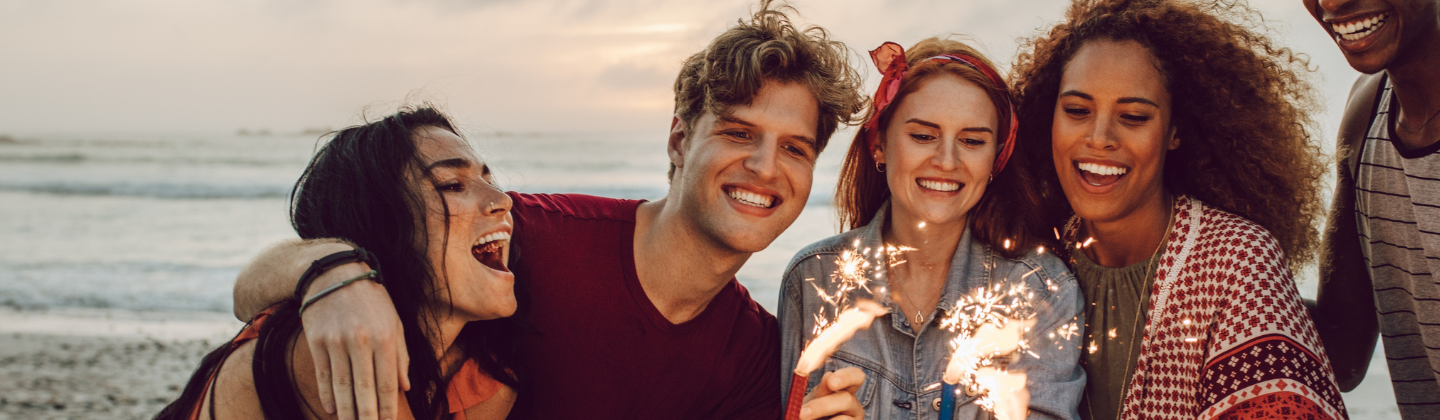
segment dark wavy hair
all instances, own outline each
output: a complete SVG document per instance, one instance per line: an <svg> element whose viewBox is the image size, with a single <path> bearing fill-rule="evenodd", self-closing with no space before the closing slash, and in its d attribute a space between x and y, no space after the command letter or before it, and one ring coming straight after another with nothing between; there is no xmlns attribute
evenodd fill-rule
<svg viewBox="0 0 1440 420"><path fill-rule="evenodd" d="M866 106L866 98L859 92L864 82L850 65L849 51L843 43L830 39L828 31L819 27L811 27L801 30L792 26L785 10L794 11L789 6L772 7L772 0L762 0L758 12L715 38L704 50L685 59L674 85L676 116L683 120L691 137L696 122L707 111L722 116L729 106L749 103L767 80L805 85L818 102L819 108L816 137L816 153L822 152L838 125L856 123L855 116ZM669 174L672 179L676 168L672 163Z"/></svg>
<svg viewBox="0 0 1440 420"><path fill-rule="evenodd" d="M1313 260L1318 244L1318 225L1323 213L1319 190L1326 162L1316 140L1317 127L1310 115L1319 108L1308 78L1308 58L1276 45L1266 34L1262 16L1241 0L1202 2L1179 0L1074 0L1062 21L1044 34L1025 42L1014 68L1015 88L1021 103L1019 141L1032 147L1016 148L1016 153L1042 154L1043 159L1031 158L1035 162L1051 162L1051 132L1062 73L1077 50L1089 40L1135 41L1146 47L1155 58L1173 101L1172 120L1182 145L1166 157L1164 183L1171 192L1186 194L1263 226L1280 242L1292 268ZM1073 213L1060 188L1054 163L1028 165L1045 192L1046 224L1060 226Z"/></svg>
<svg viewBox="0 0 1440 420"><path fill-rule="evenodd" d="M428 336L438 332L436 314L425 307L440 293L448 293L442 274L434 272L424 250L413 245L428 243L427 232L414 222L425 212L423 197L408 184L412 171L424 167L414 137L416 129L433 126L459 134L446 116L429 105L403 109L378 121L341 130L315 154L291 193L291 224L302 239L337 238L366 249L376 256L389 295L402 325L410 360L409 373L412 386L404 395L416 419L435 419L448 412L444 389L446 378ZM283 301L261 327L252 367L261 406L267 418L301 418L303 409L319 413L301 400L287 358L293 353L294 339L301 329L297 299ZM469 359L475 360L488 376L517 389L518 377L513 375L514 353L512 320L506 318L468 323L455 342ZM159 414L156 419L184 419L200 401L211 377L233 350L228 343L205 357L180 398ZM447 229L449 212L445 207Z"/></svg>
<svg viewBox="0 0 1440 420"><path fill-rule="evenodd" d="M997 174L971 212L968 225L977 239L1008 258L1016 258L1036 246L1053 244L1045 226L1039 223L1038 211L1041 201L1040 192L1029 179L1030 173L1010 168L1032 164L1012 156L1005 169ZM909 69L906 73L891 103L878 115L878 130L882 141L895 111L904 98L918 90L925 80L944 74L956 75L984 89L996 111L999 123L997 134L997 151L1004 146L1002 134L1009 131L1010 115L1008 87L1003 84L997 86L981 72L966 65L946 60L923 61L928 58L946 54L971 56L994 69L989 59L967 44L953 39L929 38L919 42L905 51ZM869 223L891 196L885 174L877 170L864 130L859 130L853 140L842 164L835 199L835 206L843 229L856 229ZM1039 146L1017 143L1016 148ZM1011 247L1004 246L1009 239ZM867 114L875 113L873 107Z"/></svg>

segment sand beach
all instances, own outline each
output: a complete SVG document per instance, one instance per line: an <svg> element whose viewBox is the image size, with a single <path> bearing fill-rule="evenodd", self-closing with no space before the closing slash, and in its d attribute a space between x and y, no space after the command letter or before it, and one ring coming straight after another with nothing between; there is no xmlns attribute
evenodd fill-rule
<svg viewBox="0 0 1440 420"><path fill-rule="evenodd" d="M149 419L176 398L203 356L238 331L243 324L218 312L186 313L83 309L49 310L24 310L4 307L0 312L0 419Z"/></svg>

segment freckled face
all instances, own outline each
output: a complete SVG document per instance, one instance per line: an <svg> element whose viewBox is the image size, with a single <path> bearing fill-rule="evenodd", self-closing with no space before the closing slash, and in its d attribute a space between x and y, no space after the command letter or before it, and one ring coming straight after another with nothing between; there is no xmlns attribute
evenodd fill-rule
<svg viewBox="0 0 1440 420"><path fill-rule="evenodd" d="M818 102L804 85L766 81L750 103L731 106L726 115L718 116L708 112L698 119L684 142L671 141L670 158L677 168L669 199L680 201L680 214L689 217L696 230L714 244L740 253L752 253L762 250L791 225L804 208L810 191L817 152L815 141L819 115Z"/></svg>
<svg viewBox="0 0 1440 420"><path fill-rule="evenodd" d="M507 267L512 220L509 213L512 203L509 197L496 187L489 168L460 137L449 131L438 127L423 127L415 131L415 139L422 161L426 166L413 174L409 184L424 198L425 210L423 224L427 237L423 247L441 287L448 287L448 293L442 290L434 296L433 306L443 313L448 308L454 308L454 315L470 320L484 320L510 316L517 309L513 289L514 277Z"/></svg>
<svg viewBox="0 0 1440 420"><path fill-rule="evenodd" d="M925 80L916 91L906 96L898 105L885 132L883 147L874 151L876 161L885 163L887 183L892 196L891 203L893 221L911 223L925 222L930 225L964 224L970 211L984 194L997 153L998 114L992 101L983 89L974 83L950 74L940 74Z"/></svg>
<svg viewBox="0 0 1440 420"><path fill-rule="evenodd" d="M1119 220L1163 193L1163 175L1165 153L1179 146L1170 121L1171 99L1152 54L1142 45L1133 41L1090 40L1085 43L1066 66L1061 80L1052 129L1052 154L1061 185L1074 211L1083 219L1103 222Z"/></svg>
<svg viewBox="0 0 1440 420"><path fill-rule="evenodd" d="M1374 73L1394 65L1408 57L1416 55L1420 48L1434 48L1440 31L1440 1L1434 0L1303 0L1304 6L1327 32L1341 50L1352 67L1364 73Z"/></svg>

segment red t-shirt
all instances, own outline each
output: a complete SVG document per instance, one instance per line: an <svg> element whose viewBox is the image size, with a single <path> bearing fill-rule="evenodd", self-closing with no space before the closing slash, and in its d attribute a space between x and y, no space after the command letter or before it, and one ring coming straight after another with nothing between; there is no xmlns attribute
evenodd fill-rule
<svg viewBox="0 0 1440 420"><path fill-rule="evenodd" d="M672 324L659 312L641 288L636 272L633 248L638 201L569 194L512 194L515 229L510 266L528 293L519 339L523 387L511 419L778 419L780 415L779 331L775 318L748 296L747 290L732 278L699 316L682 324Z"/></svg>

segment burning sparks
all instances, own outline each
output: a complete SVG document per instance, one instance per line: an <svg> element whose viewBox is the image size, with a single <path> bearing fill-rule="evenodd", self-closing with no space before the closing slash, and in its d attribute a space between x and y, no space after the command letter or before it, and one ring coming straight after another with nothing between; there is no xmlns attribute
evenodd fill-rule
<svg viewBox="0 0 1440 420"><path fill-rule="evenodd" d="M975 373L977 382L988 391L989 396L981 399L978 403L993 413L998 420L1018 420L1026 417L1029 394L1025 386L1026 382L1026 377L1024 373L1011 373L991 367L979 368ZM1010 397L998 399L993 398L997 394Z"/></svg>
<svg viewBox="0 0 1440 420"><path fill-rule="evenodd" d="M858 330L868 328L873 321L875 317L889 313L885 308L871 300L859 300L855 307L841 313L836 320L817 334L815 338L802 352L795 371L797 375L808 377L810 373L822 366L826 359L843 343L852 337Z"/></svg>
<svg viewBox="0 0 1440 420"><path fill-rule="evenodd" d="M835 312L827 315L823 310L815 315L815 323L813 334L817 336L830 325L832 319L839 316L840 309L848 307L850 297L855 290L862 290L869 291L868 281L864 275L870 264L861 253L847 249L837 261L838 268L831 276L833 291L829 293L811 280L819 298L828 304Z"/></svg>
<svg viewBox="0 0 1440 420"><path fill-rule="evenodd" d="M1022 285L1006 288L998 284L993 287L981 288L957 302L956 309L941 321L941 327L959 333L951 343L953 353L943 376L944 383L962 387L969 394L981 394L976 403L995 414L998 419L1019 419L1024 417L1029 398L1025 385L1026 377L1023 372L1009 372L1005 368L1029 347L1023 336L1034 326L1036 319L1029 301L1034 295Z"/></svg>
<svg viewBox="0 0 1440 420"><path fill-rule="evenodd" d="M1072 322L1062 326L1053 333L1051 333L1060 335L1063 339L1068 340L1073 337L1078 336L1080 332L1080 328L1077 322Z"/></svg>
<svg viewBox="0 0 1440 420"><path fill-rule="evenodd" d="M883 259L890 268L904 263L903 254L914 249L907 247L886 245L878 249L865 248L859 251L845 250L836 261L838 268L830 275L832 288L829 292L810 279L806 281L811 283L820 299L833 308L830 314L823 310L814 315L813 340L802 353L801 362L796 372L804 376L821 364L842 343L852 337L855 331L868 327L875 317L889 313L884 307L870 300L852 298L856 291L862 290L872 294L867 275L874 267L871 261ZM807 356L814 365L800 373L807 362ZM861 242L857 239L852 246L859 248ZM886 292L882 287L880 293Z"/></svg>

